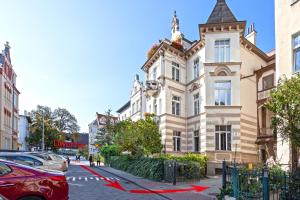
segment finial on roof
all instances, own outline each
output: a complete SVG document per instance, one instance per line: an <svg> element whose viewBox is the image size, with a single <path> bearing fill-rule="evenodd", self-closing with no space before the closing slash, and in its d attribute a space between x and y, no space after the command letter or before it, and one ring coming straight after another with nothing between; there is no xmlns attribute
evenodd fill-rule
<svg viewBox="0 0 300 200"><path fill-rule="evenodd" d="M176 18L177 17L176 12L176 10L174 10L174 17Z"/></svg>

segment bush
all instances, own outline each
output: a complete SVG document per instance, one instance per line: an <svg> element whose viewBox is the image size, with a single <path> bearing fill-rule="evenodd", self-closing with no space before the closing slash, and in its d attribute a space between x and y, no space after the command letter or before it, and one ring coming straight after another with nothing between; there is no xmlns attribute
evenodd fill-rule
<svg viewBox="0 0 300 200"><path fill-rule="evenodd" d="M159 156L165 160L175 160L184 165L186 166L183 169L182 174L191 174L186 178L191 177L205 176L205 169L207 164L208 158L207 156L200 154L186 153L188 154L186 154L182 156L176 156L168 154L164 154ZM200 174L197 173L200 171Z"/></svg>
<svg viewBox="0 0 300 200"><path fill-rule="evenodd" d="M137 176L150 179L159 181L164 179L163 178L163 172L164 168L163 159L159 158L150 158L144 157L138 158L127 155L124 155L120 156L114 156L110 158L109 162L111 167L121 170L122 170Z"/></svg>
<svg viewBox="0 0 300 200"><path fill-rule="evenodd" d="M121 150L119 146L117 145L105 145L100 148L100 154L104 157L105 163L110 162L107 160L113 156L119 156L121 154Z"/></svg>

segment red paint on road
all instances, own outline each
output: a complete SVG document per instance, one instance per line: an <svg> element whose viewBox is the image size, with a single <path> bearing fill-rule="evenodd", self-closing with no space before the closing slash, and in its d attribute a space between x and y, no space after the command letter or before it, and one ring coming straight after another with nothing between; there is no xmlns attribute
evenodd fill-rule
<svg viewBox="0 0 300 200"><path fill-rule="evenodd" d="M109 183L105 185L109 187L111 187L124 191L126 191L122 186L117 180L113 181L110 180L103 176L99 173L93 170L86 166L82 165L80 165L82 168L86 170L100 178L105 181Z"/></svg>
<svg viewBox="0 0 300 200"><path fill-rule="evenodd" d="M191 192L189 191L201 192L209 188L210 187L204 186L200 186L192 185L192 187L191 188L175 189L154 190L129 190L128 192L135 194L152 194L157 193L161 194L172 193ZM82 168L86 170L100 178L106 182L108 182L109 183L104 185L106 186L118 189L125 192L128 190L125 190L121 184L117 181L112 181L108 179L99 173L93 170L86 166L82 165L80 165Z"/></svg>
<svg viewBox="0 0 300 200"><path fill-rule="evenodd" d="M132 190L128 191L131 193L140 194L150 194L157 193L161 194L170 193L174 193L187 192L192 191L201 192L209 188L205 186L200 186L192 185L192 187L191 188L179 189L173 189L157 190Z"/></svg>

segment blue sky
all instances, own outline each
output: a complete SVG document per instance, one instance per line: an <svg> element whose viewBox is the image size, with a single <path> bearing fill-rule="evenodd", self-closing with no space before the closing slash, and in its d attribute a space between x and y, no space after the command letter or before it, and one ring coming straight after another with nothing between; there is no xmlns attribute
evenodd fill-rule
<svg viewBox="0 0 300 200"><path fill-rule="evenodd" d="M0 0L1 9L0 14L0 46L3 50L5 41L9 41L12 48L11 52L13 65L18 76L17 81L17 86L21 93L20 98L20 111L34 109L37 104L50 106L51 108L62 107L66 108L76 116L82 131L88 131L88 125L95 117L96 112L103 112L109 108L115 111L129 99L129 95L135 73L139 73L143 80L144 75L140 68L145 61L147 52L152 45L162 38L170 38L170 25L174 9L176 10L179 18L181 31L191 40L199 39L197 24L205 23L215 4L216 0L119 0L34 0ZM274 48L274 0L227 0L228 5L238 20L247 20L248 25L254 21L258 34L257 45L264 51L268 51Z"/></svg>

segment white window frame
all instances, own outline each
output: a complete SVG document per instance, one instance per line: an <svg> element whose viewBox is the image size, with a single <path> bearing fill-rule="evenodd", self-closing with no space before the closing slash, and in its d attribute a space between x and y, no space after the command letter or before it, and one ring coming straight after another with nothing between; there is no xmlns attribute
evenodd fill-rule
<svg viewBox="0 0 300 200"><path fill-rule="evenodd" d="M194 152L200 152L200 131L199 130L195 130L194 133L194 139L193 137L194 141L193 139L194 145ZM195 142L197 138L198 142L198 151L196 151L196 143Z"/></svg>
<svg viewBox="0 0 300 200"><path fill-rule="evenodd" d="M230 44L230 39L219 39L215 41L215 62L219 63L222 62L230 62Z"/></svg>
<svg viewBox="0 0 300 200"><path fill-rule="evenodd" d="M154 67L152 74L152 79L155 80L157 79L157 67Z"/></svg>
<svg viewBox="0 0 300 200"><path fill-rule="evenodd" d="M231 125L216 125L215 128L215 150L218 151L232 151L232 147L231 149L232 143L232 136L231 131L232 133L232 129ZM222 149L222 136L224 137L225 134L225 147L226 148ZM225 128L225 130L221 130L221 128Z"/></svg>
<svg viewBox="0 0 300 200"><path fill-rule="evenodd" d="M300 37L300 33L295 34L292 38L292 42L293 54L293 69L294 73L296 73L300 72L300 66L297 66L297 70L296 67L296 57L297 59L296 55L297 53L300 54ZM300 55L299 56L298 60L299 58L300 60Z"/></svg>
<svg viewBox="0 0 300 200"><path fill-rule="evenodd" d="M200 95L201 94L197 93L193 95L193 101L194 105L193 103L194 107L194 115L199 115L200 113Z"/></svg>
<svg viewBox="0 0 300 200"><path fill-rule="evenodd" d="M221 81L215 81L214 84L214 99L215 103L213 103L217 106L230 106L232 103L232 89L231 89L232 87L231 80L223 80ZM222 87L217 87L216 84L218 83L230 83L230 88ZM220 95L222 91L225 91L225 100L224 105L220 105L221 102L220 97L222 95ZM229 95L228 94L229 92ZM229 97L229 100L228 98Z"/></svg>
<svg viewBox="0 0 300 200"><path fill-rule="evenodd" d="M172 114L178 116L180 116L180 110L181 102L181 98L178 96L173 95L172 98Z"/></svg>
<svg viewBox="0 0 300 200"><path fill-rule="evenodd" d="M199 57L195 59L194 62L193 70L194 74L194 79L198 78L199 76L199 61L200 63L199 59L200 61Z"/></svg>
<svg viewBox="0 0 300 200"><path fill-rule="evenodd" d="M179 82L180 82L180 68L178 63L174 62L172 62L172 80Z"/></svg>
<svg viewBox="0 0 300 200"><path fill-rule="evenodd" d="M173 151L176 152L180 152L181 150L181 132L179 131L173 131Z"/></svg>

